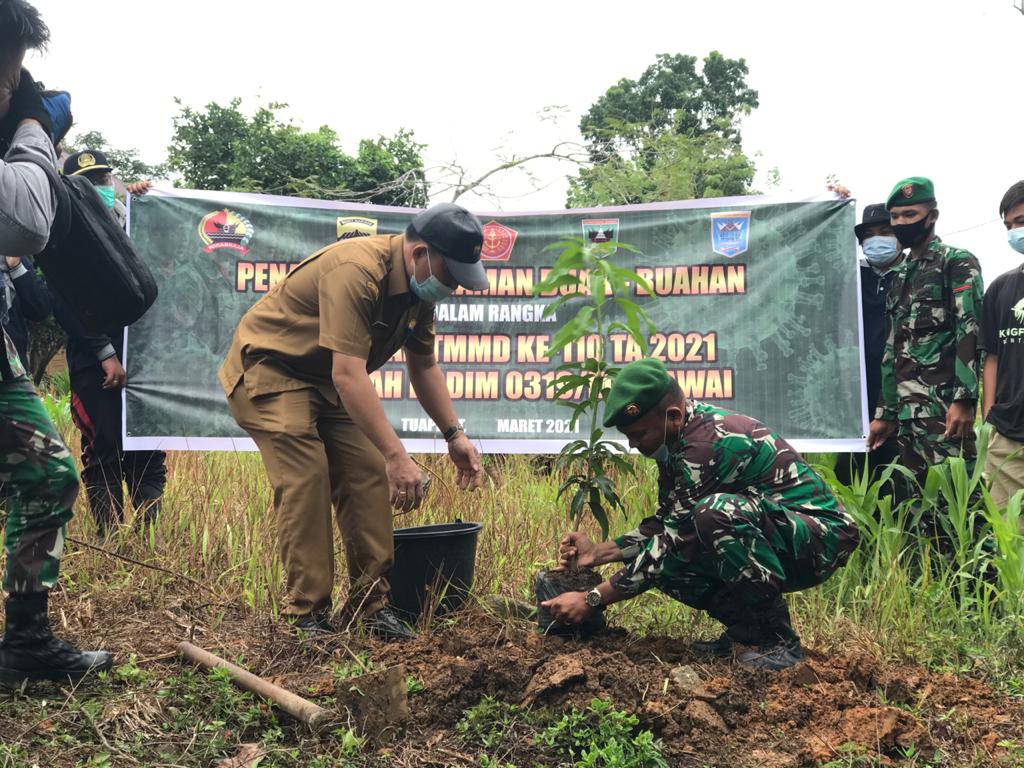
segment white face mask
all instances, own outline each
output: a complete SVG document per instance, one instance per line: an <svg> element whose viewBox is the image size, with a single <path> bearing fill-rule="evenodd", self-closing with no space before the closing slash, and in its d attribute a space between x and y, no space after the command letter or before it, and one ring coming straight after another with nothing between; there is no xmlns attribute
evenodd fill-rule
<svg viewBox="0 0 1024 768"><path fill-rule="evenodd" d="M878 267L888 266L896 259L900 252L897 238L893 236L873 236L865 239L862 244L862 251L866 259L871 266Z"/></svg>

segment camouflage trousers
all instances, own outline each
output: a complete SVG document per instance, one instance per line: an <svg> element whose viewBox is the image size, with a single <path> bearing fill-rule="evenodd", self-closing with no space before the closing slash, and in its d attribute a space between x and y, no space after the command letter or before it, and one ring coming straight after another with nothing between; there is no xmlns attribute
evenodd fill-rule
<svg viewBox="0 0 1024 768"><path fill-rule="evenodd" d="M960 440L947 439L943 437L946 428L945 419L937 417L900 420L896 439L899 453L899 462L913 473L919 485L923 488L929 467L939 465L948 457L961 457L965 460L968 475L973 473L977 456L976 439L973 429L969 431L967 438ZM912 495L919 495L917 489L913 489Z"/></svg>
<svg viewBox="0 0 1024 768"><path fill-rule="evenodd" d="M72 506L78 494L79 481L75 462L49 417L31 381L23 374L11 380L0 381L0 487L7 513L5 538L6 564L2 587L9 593L27 594L51 589L57 582L67 523L72 516Z"/></svg>
<svg viewBox="0 0 1024 768"><path fill-rule="evenodd" d="M707 609L711 601L726 589L739 604L752 611L765 610L776 601L781 593L799 591L822 583L847 561L860 540L855 523L841 510L821 516L785 510L770 502L741 494L720 493L707 496L693 509L693 522L698 546L670 550L666 553L657 587L667 595L695 608Z"/></svg>

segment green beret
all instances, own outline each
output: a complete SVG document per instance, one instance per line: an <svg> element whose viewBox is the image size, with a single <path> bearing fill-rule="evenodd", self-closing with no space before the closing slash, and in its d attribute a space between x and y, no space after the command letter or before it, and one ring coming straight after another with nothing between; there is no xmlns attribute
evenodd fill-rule
<svg viewBox="0 0 1024 768"><path fill-rule="evenodd" d="M620 428L629 426L655 407L673 384L674 380L668 373L665 365L662 361L652 358L646 358L627 364L619 372L605 400L605 416L603 422L604 427L614 426Z"/></svg>
<svg viewBox="0 0 1024 768"><path fill-rule="evenodd" d="M887 200L886 209L890 209L895 206L912 205L936 201L933 182L925 177L909 177L897 183L892 190Z"/></svg>

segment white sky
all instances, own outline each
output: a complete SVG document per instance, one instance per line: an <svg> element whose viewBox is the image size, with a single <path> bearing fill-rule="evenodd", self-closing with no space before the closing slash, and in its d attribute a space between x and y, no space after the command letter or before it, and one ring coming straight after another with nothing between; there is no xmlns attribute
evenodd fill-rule
<svg viewBox="0 0 1024 768"><path fill-rule="evenodd" d="M53 32L49 52L26 61L37 80L71 91L78 130L99 129L115 147L138 147L149 162L164 160L178 98L195 107L240 96L251 110L260 100L289 102L288 115L310 130L328 123L351 152L360 139L412 127L432 162L458 160L473 172L492 168L495 147L522 154L548 150L555 141L578 139L577 120L594 100L621 77L637 78L659 52L706 56L711 50L746 59L761 105L745 123L743 144L762 172L777 166L783 178L779 193L815 194L832 172L864 203L882 201L895 181L907 175L927 175L935 181L941 214L938 234L980 257L987 283L1021 261L1007 245L997 206L1008 185L1024 177L1024 106L1019 87L1024 18L1010 0L719 0L544 2L349 3L320 1L142 0L97 4L71 0L34 0ZM492 186L505 211L563 208L567 166L548 164L533 167L544 188L535 193L522 175L505 175ZM559 123L539 120L538 113L551 104L568 109ZM494 201L463 197L460 202L472 208L494 210Z"/></svg>

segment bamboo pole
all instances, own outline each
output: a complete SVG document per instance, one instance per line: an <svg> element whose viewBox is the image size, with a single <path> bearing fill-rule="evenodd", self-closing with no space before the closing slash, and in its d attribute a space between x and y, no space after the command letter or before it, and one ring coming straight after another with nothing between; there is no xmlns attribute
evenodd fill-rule
<svg viewBox="0 0 1024 768"><path fill-rule="evenodd" d="M331 713L317 705L205 650L188 642L180 642L177 647L178 654L204 669L221 668L227 670L234 684L243 689L269 700L285 712L308 726L316 732L331 720Z"/></svg>

